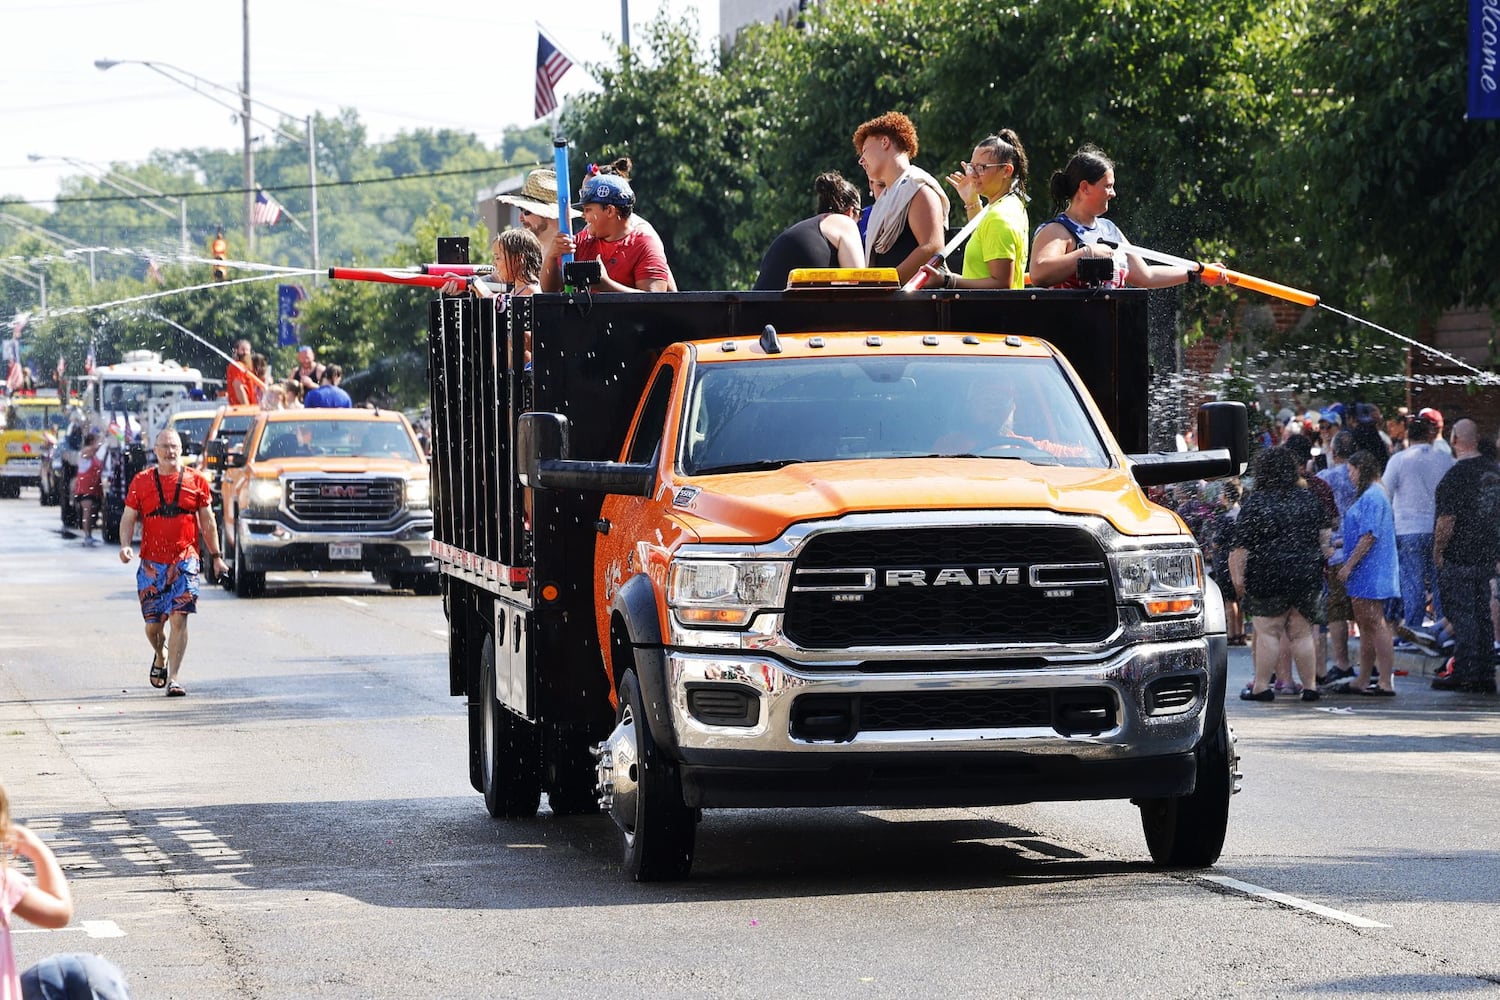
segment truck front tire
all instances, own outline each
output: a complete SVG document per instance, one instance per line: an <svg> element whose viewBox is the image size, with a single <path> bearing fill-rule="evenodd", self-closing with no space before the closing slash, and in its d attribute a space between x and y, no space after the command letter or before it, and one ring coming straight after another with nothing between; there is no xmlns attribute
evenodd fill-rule
<svg viewBox="0 0 1500 1000"><path fill-rule="evenodd" d="M617 724L606 745L605 757L601 762L601 780L611 781L610 814L622 832L624 869L635 881L664 881L686 878L692 866L695 843L696 811L684 805L679 771L658 753L645 717L644 702L634 670L625 671L618 689Z"/></svg>
<svg viewBox="0 0 1500 1000"><path fill-rule="evenodd" d="M233 591L236 597L247 598L260 595L264 591L265 573L251 571L245 568L244 546L237 543L234 547L233 564Z"/></svg>
<svg viewBox="0 0 1500 1000"><path fill-rule="evenodd" d="M1221 854L1227 831L1229 801L1234 789L1237 767L1233 735L1221 708L1216 724L1209 728L1195 751L1197 777L1194 793L1179 797L1139 801L1146 842L1153 861L1159 866L1173 868L1201 868L1213 865Z"/></svg>
<svg viewBox="0 0 1500 1000"><path fill-rule="evenodd" d="M480 677L481 718L480 722L482 791L488 812L494 818L526 818L536 816L540 802L539 745L535 727L509 710L496 699L494 643L487 634L483 641Z"/></svg>

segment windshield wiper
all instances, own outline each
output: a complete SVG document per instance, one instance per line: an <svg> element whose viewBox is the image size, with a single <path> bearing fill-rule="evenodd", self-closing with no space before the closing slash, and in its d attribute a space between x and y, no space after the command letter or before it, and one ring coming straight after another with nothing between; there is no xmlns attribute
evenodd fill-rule
<svg viewBox="0 0 1500 1000"><path fill-rule="evenodd" d="M916 455L903 455L894 457L907 458L938 458L942 459L955 458L975 458L989 460L1010 460L1019 461L1038 466L1060 466L1061 462L1050 457L1032 457L1010 454L982 454L971 452L955 452L953 453L936 453Z"/></svg>
<svg viewBox="0 0 1500 1000"><path fill-rule="evenodd" d="M694 470L693 475L705 475L777 470L791 464L803 463L804 459L786 458L787 459L767 460L734 464L701 467Z"/></svg>

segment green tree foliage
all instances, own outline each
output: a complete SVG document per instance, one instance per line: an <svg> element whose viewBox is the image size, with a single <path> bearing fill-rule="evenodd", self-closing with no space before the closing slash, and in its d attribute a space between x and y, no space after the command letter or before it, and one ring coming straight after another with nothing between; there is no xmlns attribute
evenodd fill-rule
<svg viewBox="0 0 1500 1000"><path fill-rule="evenodd" d="M1257 150L1260 169L1246 175L1238 189L1247 202L1276 207L1272 214L1299 238L1300 264L1315 277L1327 300L1388 325L1413 326L1452 305L1500 304L1500 209L1491 193L1500 188L1500 122L1466 120L1467 24L1454 5L1435 1L1350 0L1335 4L1313 6L1305 37L1276 72L1290 98L1281 104L1285 116L1277 145Z"/></svg>

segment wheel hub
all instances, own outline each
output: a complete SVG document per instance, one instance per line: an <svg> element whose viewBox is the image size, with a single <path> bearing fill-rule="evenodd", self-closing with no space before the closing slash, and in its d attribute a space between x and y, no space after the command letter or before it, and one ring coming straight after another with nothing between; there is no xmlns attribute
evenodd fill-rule
<svg viewBox="0 0 1500 1000"><path fill-rule="evenodd" d="M627 834L633 833L636 820L638 788L638 760L635 721L628 705L620 720L605 742L595 747L591 751L597 760L596 768L600 808L609 814L619 828Z"/></svg>

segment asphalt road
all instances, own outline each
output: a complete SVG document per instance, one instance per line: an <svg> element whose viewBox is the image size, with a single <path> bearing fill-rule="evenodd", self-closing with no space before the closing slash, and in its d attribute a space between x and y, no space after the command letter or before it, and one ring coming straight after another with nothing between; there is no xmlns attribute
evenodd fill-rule
<svg viewBox="0 0 1500 1000"><path fill-rule="evenodd" d="M97 950L127 970L135 998L457 997L1104 997L1500 995L1500 699L1431 693L1419 677L1398 678L1399 698L1230 705L1246 775L1223 860L1209 873L1152 871L1133 807L1119 802L911 812L865 810L708 812L692 881L642 887L621 879L614 828L602 817L493 822L467 782L462 701L448 697L441 601L378 589L368 577L273 575L267 597L245 601L207 587L192 625L181 700L152 690L132 574L109 547L88 549L58 536L56 514L27 493L0 506L0 772L17 817L50 840L69 874L78 909L64 931L20 930L13 940L22 967L56 951ZM1248 654L1234 651L1231 692L1249 676Z"/></svg>

